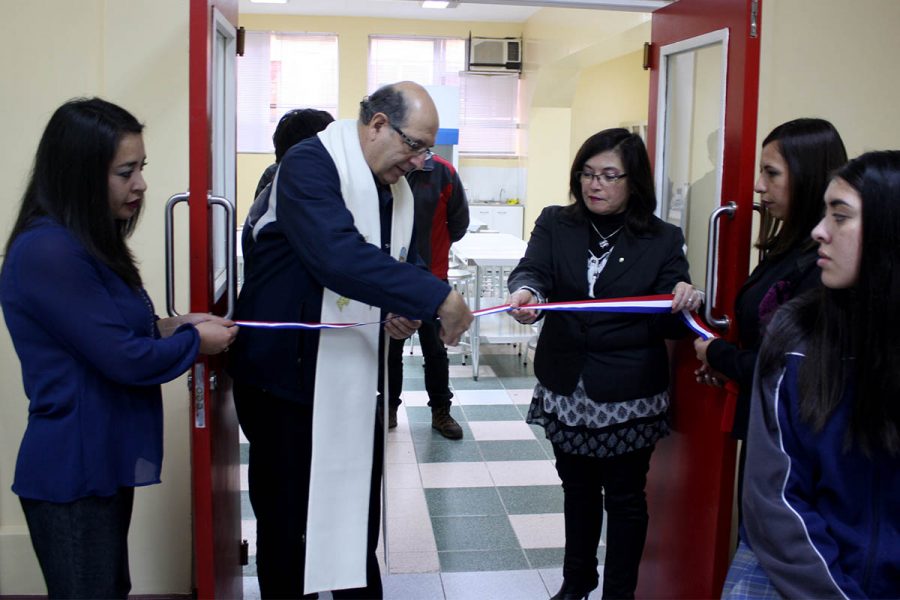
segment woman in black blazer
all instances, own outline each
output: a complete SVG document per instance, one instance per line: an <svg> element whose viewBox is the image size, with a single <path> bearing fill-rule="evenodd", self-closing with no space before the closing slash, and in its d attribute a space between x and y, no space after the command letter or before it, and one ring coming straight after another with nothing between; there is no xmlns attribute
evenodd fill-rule
<svg viewBox="0 0 900 600"><path fill-rule="evenodd" d="M651 453L657 441L668 433L667 421L669 368L665 338L679 337L686 331L675 314L659 315L548 311L538 342L534 365L538 382L526 421L543 426L555 452L557 470L563 484L566 540L562 587L553 599L585 598L598 585L597 558L604 504L609 518L603 592L604 598L633 598L649 518L644 490ZM654 216L656 201L648 156L641 138L623 129L608 129L588 138L576 155L570 174L571 205L547 207L538 218L524 257L508 279L512 307L543 301L567 301L674 293L672 313L699 307L702 295L690 285L682 231ZM510 313L520 323L532 323L541 315L533 309L515 309Z"/></svg>
<svg viewBox="0 0 900 600"><path fill-rule="evenodd" d="M743 285L735 300L735 315L738 334L737 345L721 338L695 340L694 345L701 366L696 372L698 382L720 386L727 378L737 383L738 393L732 428L732 437L746 440L753 379L757 358L767 323L778 308L792 298L820 285L820 270L816 265L818 244L809 235L821 217L823 196L832 173L847 162L845 147L838 132L830 122L816 118L800 118L779 125L763 140L760 161L760 174L754 186L768 217L767 226L761 229L757 244L765 256ZM744 442L739 455L738 485L739 509L743 486L743 474L747 448Z"/></svg>

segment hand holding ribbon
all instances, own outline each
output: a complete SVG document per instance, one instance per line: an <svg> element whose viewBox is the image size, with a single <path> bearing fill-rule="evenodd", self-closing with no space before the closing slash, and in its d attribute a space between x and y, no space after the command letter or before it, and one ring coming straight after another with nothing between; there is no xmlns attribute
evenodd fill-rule
<svg viewBox="0 0 900 600"><path fill-rule="evenodd" d="M384 330L392 339L403 340L407 339L415 333L421 325L421 320L412 320L392 313L388 313L384 325Z"/></svg>
<svg viewBox="0 0 900 600"><path fill-rule="evenodd" d="M526 288L521 288L510 294L509 299L510 313L513 318L520 323L525 324L531 324L535 322L539 315L539 311L533 308L519 308L519 307L531 304L534 299L532 292Z"/></svg>

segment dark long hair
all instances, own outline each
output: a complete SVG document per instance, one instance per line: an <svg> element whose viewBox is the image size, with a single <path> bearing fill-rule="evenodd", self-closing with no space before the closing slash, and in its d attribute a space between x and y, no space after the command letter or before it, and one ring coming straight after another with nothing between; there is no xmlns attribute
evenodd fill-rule
<svg viewBox="0 0 900 600"><path fill-rule="evenodd" d="M794 317L787 326L771 332L767 350L760 357L762 373L770 373L782 363L783 352L798 338L807 338L806 358L800 370L800 415L817 430L821 430L841 400L848 382L855 381L856 392L846 439L847 448L856 443L868 455L877 447L893 456L900 456L900 341L896 335L900 330L900 233L900 151L869 152L849 162L834 174L858 192L862 200L862 242L858 279L853 289L818 289L785 306Z"/></svg>
<svg viewBox="0 0 900 600"><path fill-rule="evenodd" d="M129 112L116 105L98 98L71 100L59 107L50 118L38 146L30 178L23 197L17 218L5 248L7 254L15 239L39 217L50 217L71 231L93 257L105 264L135 289L141 286L141 278L133 256L125 241L133 232L141 212L139 208L131 218L125 221L115 219L109 204L109 170L122 137L128 133L141 134L143 127Z"/></svg>
<svg viewBox="0 0 900 600"><path fill-rule="evenodd" d="M626 227L633 233L644 233L652 230L653 216L657 203L647 150L640 136L621 127L600 131L587 139L577 152L570 169L569 193L574 202L565 209L567 214L580 220L588 218L589 212L584 202L581 183L578 173L583 170L585 163L598 154L612 150L619 156L626 174L625 183L628 187L629 194L626 209Z"/></svg>
<svg viewBox="0 0 900 600"><path fill-rule="evenodd" d="M765 138L762 145L776 143L779 152L787 164L790 184L790 194L787 217L782 221L772 218L766 218L758 238L757 247L773 257L787 252L799 246L814 246L809 234L821 217L822 199L831 174L847 162L847 154L841 137L832 124L824 119L812 118L800 118L779 125Z"/></svg>

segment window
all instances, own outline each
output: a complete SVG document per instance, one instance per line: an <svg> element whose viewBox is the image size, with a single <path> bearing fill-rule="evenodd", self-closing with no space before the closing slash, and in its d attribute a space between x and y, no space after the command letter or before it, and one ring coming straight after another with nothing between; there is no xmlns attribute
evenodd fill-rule
<svg viewBox="0 0 900 600"><path fill-rule="evenodd" d="M272 135L281 116L289 110L297 108L314 108L327 111L336 117L338 101L338 53L337 36L330 34L306 34L263 32L247 32L245 40L245 55L238 59L237 152L272 153Z"/></svg>
<svg viewBox="0 0 900 600"><path fill-rule="evenodd" d="M426 86L459 86L459 72L465 69L465 40L449 38L407 38L371 36L369 46L368 86L370 93L385 84L405 80L410 80Z"/></svg>
<svg viewBox="0 0 900 600"><path fill-rule="evenodd" d="M459 122L460 135L459 148L461 153L515 155L519 153L518 116L518 76L514 74L477 74L465 72L466 39L460 38L443 38L370 36L369 52L368 88L370 92L385 84L403 80L411 80L426 86L443 86L458 87L460 91Z"/></svg>
<svg viewBox="0 0 900 600"><path fill-rule="evenodd" d="M519 153L518 105L519 88L519 79L517 74L496 74L466 73L461 77L460 152L487 154L506 154L515 155Z"/></svg>

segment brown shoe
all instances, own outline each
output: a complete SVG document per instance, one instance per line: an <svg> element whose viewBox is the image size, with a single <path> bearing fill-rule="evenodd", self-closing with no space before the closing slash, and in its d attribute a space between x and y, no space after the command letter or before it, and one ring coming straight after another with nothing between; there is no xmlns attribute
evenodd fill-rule
<svg viewBox="0 0 900 600"><path fill-rule="evenodd" d="M398 425L397 415L399 406L389 406L389 412L388 429L395 429Z"/></svg>
<svg viewBox="0 0 900 600"><path fill-rule="evenodd" d="M450 414L450 406L446 407L438 407L432 408L432 428L438 430L441 435L449 439L457 440L463 437L462 428Z"/></svg>

